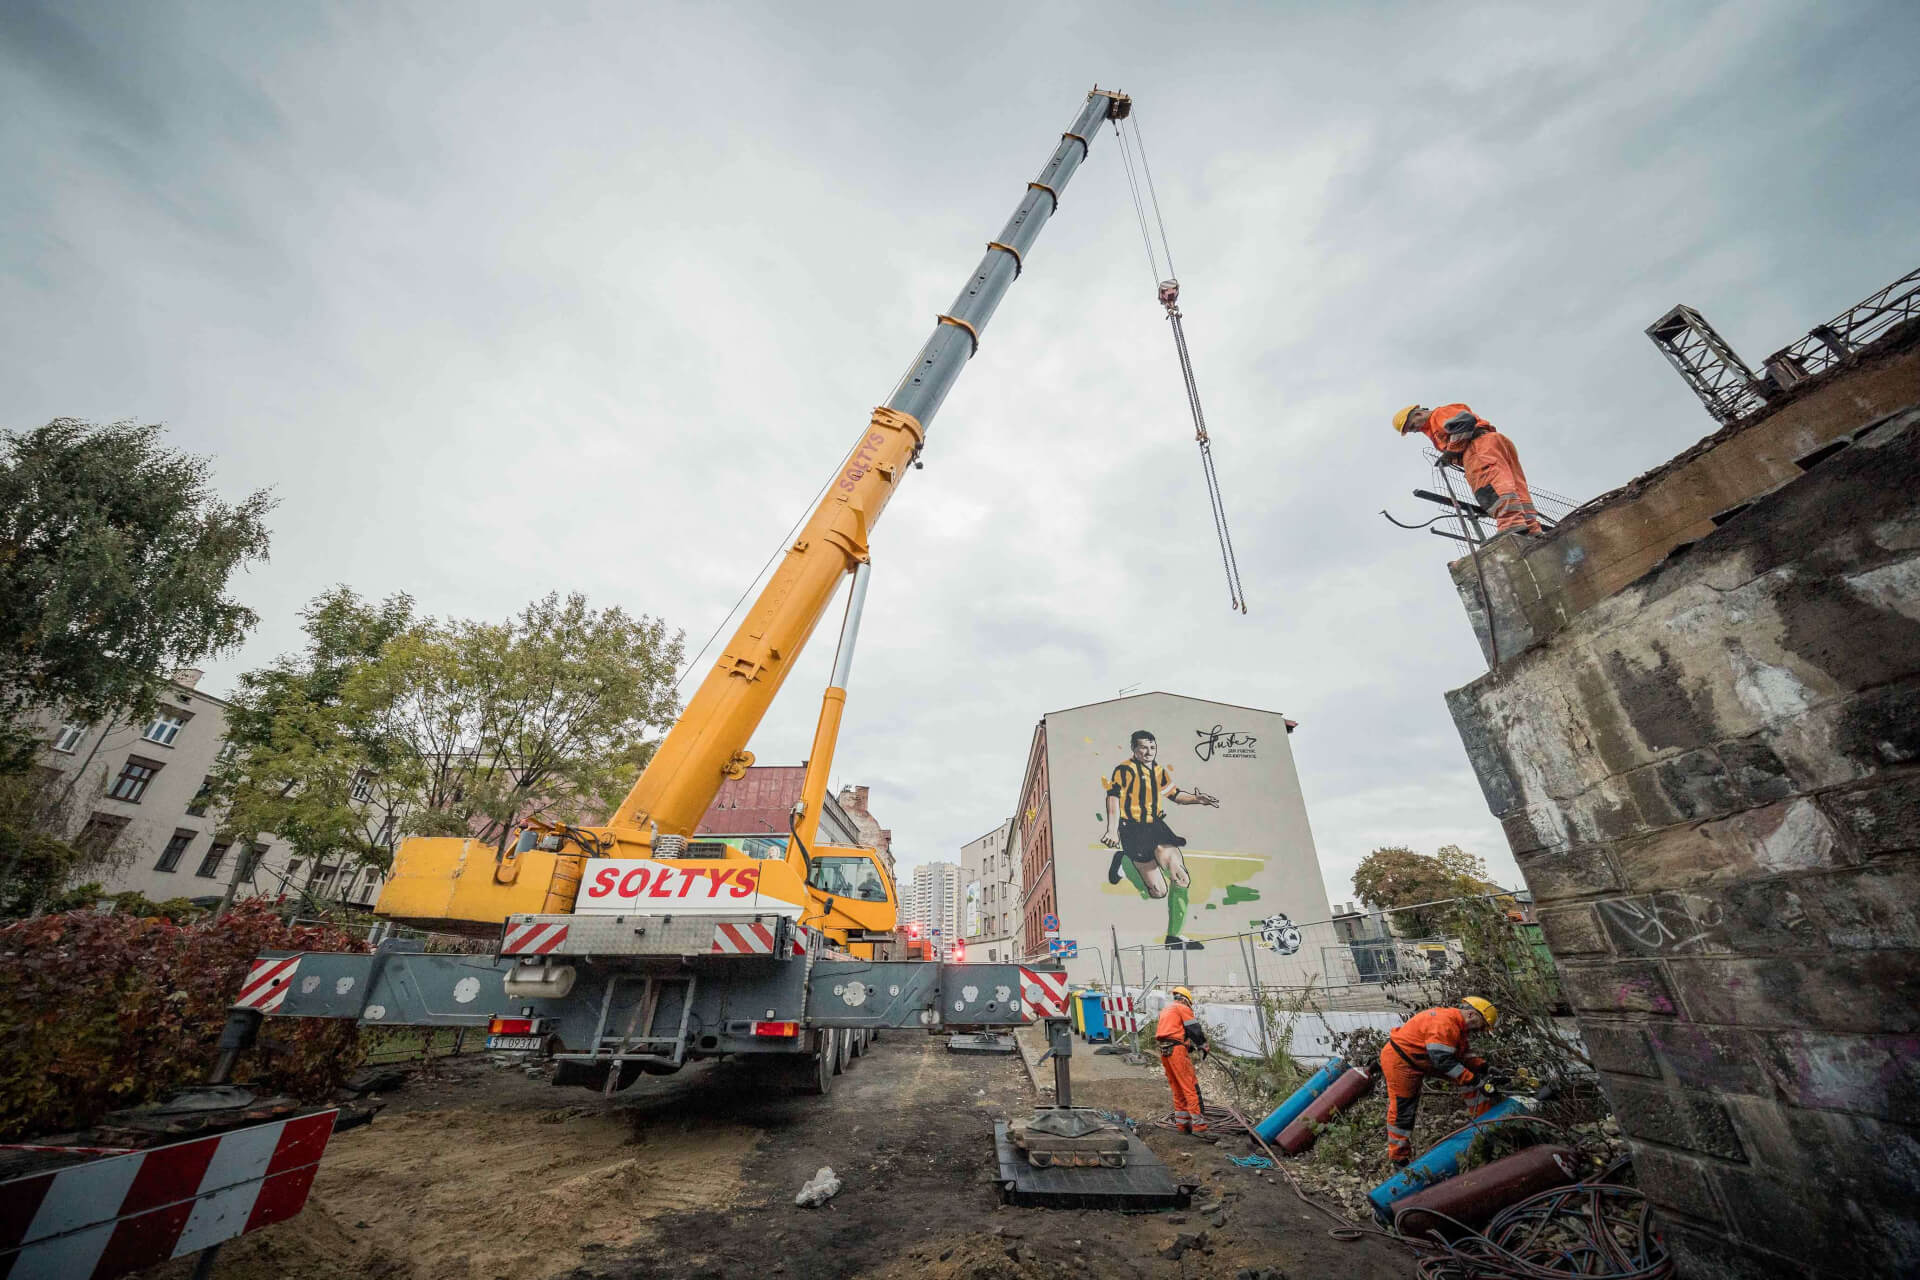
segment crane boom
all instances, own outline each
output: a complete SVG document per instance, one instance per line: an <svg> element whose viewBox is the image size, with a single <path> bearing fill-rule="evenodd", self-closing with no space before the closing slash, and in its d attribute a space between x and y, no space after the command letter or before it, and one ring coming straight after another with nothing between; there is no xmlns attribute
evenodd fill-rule
<svg viewBox="0 0 1920 1280"><path fill-rule="evenodd" d="M1127 96L1096 87L947 313L943 314L888 401L875 410L828 490L608 826L625 842L652 844L654 835L683 837L693 831L727 777L739 777L752 761L747 744L846 574L869 558L867 540L873 526L919 452L927 429L972 354L1001 300L1022 269L1023 259L1052 215L1103 122L1125 118L1132 106Z"/></svg>

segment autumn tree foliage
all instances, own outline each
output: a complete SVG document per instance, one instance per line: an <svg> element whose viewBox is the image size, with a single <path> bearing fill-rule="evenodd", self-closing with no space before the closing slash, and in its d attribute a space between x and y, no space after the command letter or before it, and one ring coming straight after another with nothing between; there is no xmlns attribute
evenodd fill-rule
<svg viewBox="0 0 1920 1280"><path fill-rule="evenodd" d="M0 1041L0 1141L85 1128L113 1110L139 1105L203 1080L216 1055L218 1036L251 962L263 949L361 951L365 945L338 929L286 925L265 902L247 901L219 920L181 926L164 919L80 911L34 918L0 928L0 1021L9 1031ZM257 1048L242 1057L233 1077L258 1092L285 1093L307 1100L324 1099L359 1063L357 1026L347 1019L268 1020Z"/></svg>
<svg viewBox="0 0 1920 1280"><path fill-rule="evenodd" d="M1431 934L1439 924L1440 912L1422 905L1488 892L1496 887L1487 883L1485 861L1452 844L1426 856L1404 846L1378 847L1361 860L1353 875L1354 891L1361 901L1374 908L1394 910L1394 926L1404 935Z"/></svg>

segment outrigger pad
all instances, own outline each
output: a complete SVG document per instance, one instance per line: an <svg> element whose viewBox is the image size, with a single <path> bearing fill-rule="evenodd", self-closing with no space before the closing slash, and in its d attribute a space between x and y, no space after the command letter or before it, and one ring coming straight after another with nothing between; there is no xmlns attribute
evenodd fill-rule
<svg viewBox="0 0 1920 1280"><path fill-rule="evenodd" d="M982 1033L954 1034L948 1037L947 1052L959 1054L1003 1055L1017 1053L1017 1045L1010 1034L986 1032Z"/></svg>
<svg viewBox="0 0 1920 1280"><path fill-rule="evenodd" d="M1008 1122L998 1121L993 1129L1002 1202L1018 1206L1070 1209L1110 1209L1130 1211L1189 1208L1195 1184L1176 1183L1169 1169L1136 1137L1125 1133L1121 1167L1071 1166L1034 1167L1010 1136Z"/></svg>

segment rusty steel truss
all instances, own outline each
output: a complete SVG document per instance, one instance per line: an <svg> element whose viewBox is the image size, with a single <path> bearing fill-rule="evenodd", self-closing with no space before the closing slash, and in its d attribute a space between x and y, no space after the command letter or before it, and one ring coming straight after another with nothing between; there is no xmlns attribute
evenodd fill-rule
<svg viewBox="0 0 1920 1280"><path fill-rule="evenodd" d="M1698 311L1680 304L1646 329L1648 336L1717 420L1726 426L1746 418L1785 391L1828 370L1881 337L1903 321L1920 317L1920 268L1887 285L1768 358L1757 376Z"/></svg>

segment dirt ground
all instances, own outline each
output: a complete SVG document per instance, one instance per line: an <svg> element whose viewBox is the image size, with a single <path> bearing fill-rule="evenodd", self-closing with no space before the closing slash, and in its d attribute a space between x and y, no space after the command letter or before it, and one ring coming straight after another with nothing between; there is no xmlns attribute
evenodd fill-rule
<svg viewBox="0 0 1920 1280"><path fill-rule="evenodd" d="M1141 1135L1182 1181L1201 1185L1191 1211L1141 1214L1002 1207L992 1177L992 1121L1029 1110L1035 1094L1015 1060L948 1055L943 1040L896 1031L851 1065L826 1098L772 1097L725 1063L642 1081L609 1101L587 1091L554 1087L481 1059L458 1062L393 1094L375 1123L334 1137L304 1215L229 1245L214 1272L222 1280L495 1280L701 1280L755 1275L810 1280L994 1280L1098 1273L1104 1277L1230 1277L1268 1267L1295 1280L1337 1275L1348 1280L1412 1276L1411 1254L1376 1236L1345 1244L1328 1237L1329 1221L1300 1203L1277 1177L1233 1166L1226 1157L1247 1149L1235 1139L1211 1147L1144 1123ZM846 1187L822 1209L797 1208L793 1194L822 1165L834 1168ZM1139 1118L1164 1112L1166 1098L1142 1088ZM1205 1237L1176 1260L1163 1254L1179 1235ZM176 1263L150 1280L183 1280L189 1268Z"/></svg>

